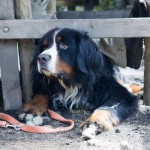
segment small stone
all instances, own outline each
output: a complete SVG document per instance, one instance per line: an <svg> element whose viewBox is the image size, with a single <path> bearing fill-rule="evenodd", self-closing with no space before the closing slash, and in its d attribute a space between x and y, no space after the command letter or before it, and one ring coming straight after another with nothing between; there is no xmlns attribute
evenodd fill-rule
<svg viewBox="0 0 150 150"><path fill-rule="evenodd" d="M120 133L120 131L121 130L117 129L116 128L115 133Z"/></svg>

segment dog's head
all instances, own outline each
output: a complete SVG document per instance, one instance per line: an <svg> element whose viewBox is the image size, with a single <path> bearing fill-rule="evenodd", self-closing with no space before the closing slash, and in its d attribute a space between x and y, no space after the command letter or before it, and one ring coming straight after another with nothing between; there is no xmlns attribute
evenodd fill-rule
<svg viewBox="0 0 150 150"><path fill-rule="evenodd" d="M97 69L103 65L103 61L102 56L95 43L91 40L87 34L71 29L65 28L63 29L54 29L50 31L43 36L40 41L40 54L37 59L38 69L39 72L49 77L54 76L62 79L66 78L70 78L76 72L78 72L78 74L86 74L90 79L92 74L93 76L98 69Z"/></svg>

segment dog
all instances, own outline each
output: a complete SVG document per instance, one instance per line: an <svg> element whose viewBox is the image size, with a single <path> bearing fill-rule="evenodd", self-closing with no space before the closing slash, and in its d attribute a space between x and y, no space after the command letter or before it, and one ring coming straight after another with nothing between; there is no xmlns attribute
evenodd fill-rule
<svg viewBox="0 0 150 150"><path fill-rule="evenodd" d="M24 105L24 112L32 111L31 113L35 115L41 115L46 111L48 107L52 108L61 109L67 109L71 111L76 108L80 108L92 111L92 115L80 125L83 127L88 124L94 123L98 125L101 130L107 130L111 129L119 124L136 112L138 105L138 97L134 95L118 82L114 76L116 67L107 56L103 55L98 47L87 34L87 33L67 28L59 29L61 28L56 28L51 30L42 37L39 42L39 46L33 59L32 66L33 74L32 78L33 100L28 103Z"/></svg>

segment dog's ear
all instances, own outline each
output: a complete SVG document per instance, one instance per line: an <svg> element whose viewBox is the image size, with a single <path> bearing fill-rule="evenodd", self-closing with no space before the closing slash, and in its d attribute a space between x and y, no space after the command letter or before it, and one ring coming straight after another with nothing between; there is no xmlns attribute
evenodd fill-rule
<svg viewBox="0 0 150 150"><path fill-rule="evenodd" d="M78 47L77 60L77 68L83 73L89 75L93 74L98 70L100 69L97 69L103 65L103 60L102 55L97 46L88 35L85 34L81 36L80 35L80 39Z"/></svg>

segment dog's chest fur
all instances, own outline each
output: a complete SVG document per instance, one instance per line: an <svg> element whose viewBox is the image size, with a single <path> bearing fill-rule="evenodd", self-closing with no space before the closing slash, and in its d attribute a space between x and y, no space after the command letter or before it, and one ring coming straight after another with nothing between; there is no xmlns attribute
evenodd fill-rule
<svg viewBox="0 0 150 150"><path fill-rule="evenodd" d="M83 96L83 94L82 89L80 85L77 85L73 87L74 86L66 86L62 80L59 80L59 81L61 85L65 90L65 91L64 95L63 93L58 93L53 100L54 104L55 107L62 106L69 107L70 110L72 110L73 106L77 107L81 104L79 104L81 99Z"/></svg>

